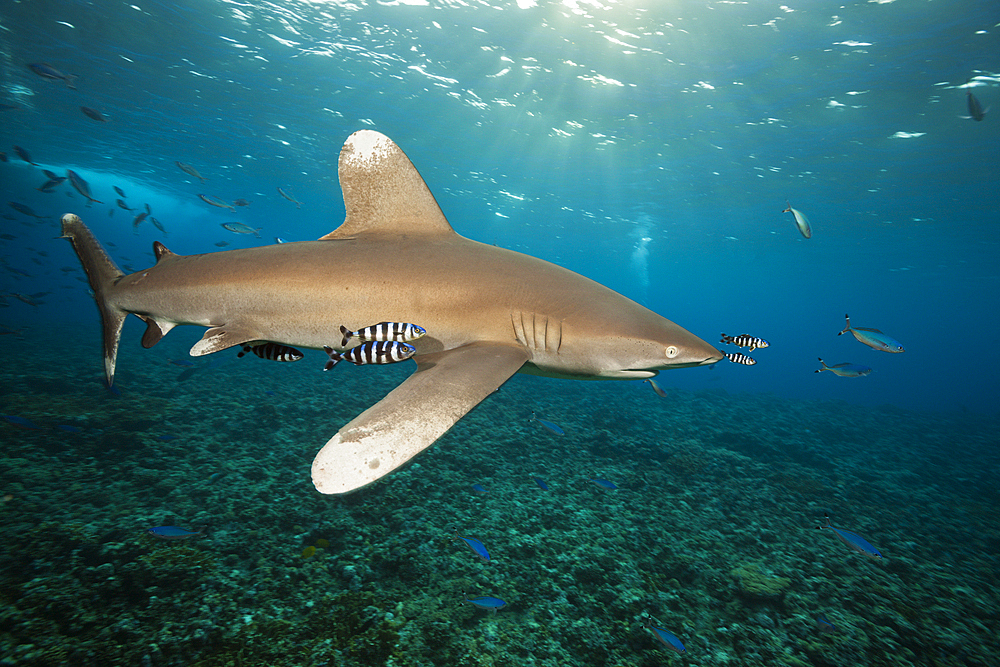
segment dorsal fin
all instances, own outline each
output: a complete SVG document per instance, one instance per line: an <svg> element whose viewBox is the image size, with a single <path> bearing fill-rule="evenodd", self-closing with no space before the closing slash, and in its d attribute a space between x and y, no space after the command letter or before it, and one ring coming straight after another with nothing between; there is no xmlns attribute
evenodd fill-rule
<svg viewBox="0 0 1000 667"><path fill-rule="evenodd" d="M158 241L154 241L153 246L153 250L156 261L158 263L165 257L176 257L177 255L168 249L167 249L165 245Z"/></svg>
<svg viewBox="0 0 1000 667"><path fill-rule="evenodd" d="M319 240L345 239L364 234L412 235L423 234L455 234L424 181L402 150L386 136L371 130L361 130L351 135L342 148L339 161L339 177L346 209L346 217L343 224Z"/></svg>

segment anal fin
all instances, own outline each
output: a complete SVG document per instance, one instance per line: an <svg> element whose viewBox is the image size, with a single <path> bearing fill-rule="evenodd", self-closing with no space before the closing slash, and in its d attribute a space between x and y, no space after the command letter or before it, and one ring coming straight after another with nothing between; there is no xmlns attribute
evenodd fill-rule
<svg viewBox="0 0 1000 667"><path fill-rule="evenodd" d="M474 343L457 348L417 357L418 370L384 398L343 427L318 453L312 465L312 482L322 494L339 494L356 490L386 475L404 464L432 444L482 400L494 392L527 361L528 355L523 346L489 343Z"/></svg>

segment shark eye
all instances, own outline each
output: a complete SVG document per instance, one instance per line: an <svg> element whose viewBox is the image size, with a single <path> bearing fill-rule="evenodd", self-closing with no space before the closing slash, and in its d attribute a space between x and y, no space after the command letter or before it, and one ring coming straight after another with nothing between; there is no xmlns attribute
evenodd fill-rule
<svg viewBox="0 0 1000 667"><path fill-rule="evenodd" d="M665 348L665 354L667 358L673 358L677 356L678 352L678 348L675 346L669 346Z"/></svg>

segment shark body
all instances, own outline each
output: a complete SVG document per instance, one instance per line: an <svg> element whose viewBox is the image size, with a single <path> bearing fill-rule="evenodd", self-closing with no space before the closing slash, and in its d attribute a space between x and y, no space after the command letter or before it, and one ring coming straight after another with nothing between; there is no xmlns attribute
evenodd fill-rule
<svg viewBox="0 0 1000 667"><path fill-rule="evenodd" d="M341 349L341 325L353 330L381 321L411 322L427 329L427 335L415 341L417 371L385 397L339 430L318 453L312 465L312 481L321 493L345 493L366 485L401 466L444 434L452 425L517 371L575 379L632 379L653 377L658 370L716 363L723 355L715 348L679 326L592 280L541 259L463 238L452 229L420 175L396 144L376 131L362 130L350 136L341 151L339 172L347 213L344 224L319 240L187 256L176 255L155 242L156 265L127 276L118 269L80 218L70 213L62 217L63 236L71 241L89 278L102 317L105 369L109 384L113 382L119 336L126 315L135 314L148 324L141 343L149 349L174 326L185 324L209 327L190 352L196 357L253 341L270 341L296 347Z"/></svg>

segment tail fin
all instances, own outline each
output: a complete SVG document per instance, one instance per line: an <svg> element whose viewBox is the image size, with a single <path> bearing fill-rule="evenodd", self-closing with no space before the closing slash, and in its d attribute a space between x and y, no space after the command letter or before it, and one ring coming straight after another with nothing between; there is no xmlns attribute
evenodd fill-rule
<svg viewBox="0 0 1000 667"><path fill-rule="evenodd" d="M107 254L99 242L76 214L65 214L62 218L62 237L70 241L81 262L90 283L102 320L105 371L109 387L113 382L120 334L127 312L109 304L106 299L107 290L124 275Z"/></svg>

